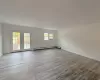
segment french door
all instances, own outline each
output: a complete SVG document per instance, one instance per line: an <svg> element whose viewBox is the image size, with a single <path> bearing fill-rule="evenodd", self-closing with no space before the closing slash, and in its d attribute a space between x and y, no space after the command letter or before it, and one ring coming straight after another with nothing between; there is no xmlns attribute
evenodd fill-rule
<svg viewBox="0 0 100 80"><path fill-rule="evenodd" d="M20 49L20 32L13 32L12 35L13 47L13 51L21 50Z"/></svg>
<svg viewBox="0 0 100 80"><path fill-rule="evenodd" d="M24 49L30 49L30 33L24 33Z"/></svg>
<svg viewBox="0 0 100 80"><path fill-rule="evenodd" d="M12 32L12 47L13 45L12 50L14 51L18 51L23 50L30 49L30 33L23 33L25 34L18 32Z"/></svg>

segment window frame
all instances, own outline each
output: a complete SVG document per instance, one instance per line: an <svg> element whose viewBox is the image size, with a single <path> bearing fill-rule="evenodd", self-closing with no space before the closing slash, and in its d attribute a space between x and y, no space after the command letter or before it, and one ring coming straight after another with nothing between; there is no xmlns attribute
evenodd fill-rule
<svg viewBox="0 0 100 80"><path fill-rule="evenodd" d="M49 33L44 33L44 40L49 40Z"/></svg>
<svg viewBox="0 0 100 80"><path fill-rule="evenodd" d="M49 39L52 40L54 39L54 34L52 33L49 34Z"/></svg>

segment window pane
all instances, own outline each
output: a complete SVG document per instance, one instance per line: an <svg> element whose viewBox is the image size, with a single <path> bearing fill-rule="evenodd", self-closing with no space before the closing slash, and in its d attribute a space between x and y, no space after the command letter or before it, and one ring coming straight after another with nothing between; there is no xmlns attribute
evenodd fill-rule
<svg viewBox="0 0 100 80"><path fill-rule="evenodd" d="M44 33L44 37L48 37L48 33Z"/></svg>
<svg viewBox="0 0 100 80"><path fill-rule="evenodd" d="M30 47L30 33L24 33L24 49L29 49Z"/></svg>
<svg viewBox="0 0 100 80"><path fill-rule="evenodd" d="M13 50L20 50L20 33L18 32L13 32L12 36L13 42Z"/></svg>
<svg viewBox="0 0 100 80"><path fill-rule="evenodd" d="M48 33L44 33L44 40L49 40L48 35Z"/></svg>
<svg viewBox="0 0 100 80"><path fill-rule="evenodd" d="M53 34L49 34L49 39L53 39Z"/></svg>
<svg viewBox="0 0 100 80"><path fill-rule="evenodd" d="M44 37L44 40L48 40L48 37Z"/></svg>
<svg viewBox="0 0 100 80"><path fill-rule="evenodd" d="M53 34L49 34L49 37L53 37Z"/></svg>

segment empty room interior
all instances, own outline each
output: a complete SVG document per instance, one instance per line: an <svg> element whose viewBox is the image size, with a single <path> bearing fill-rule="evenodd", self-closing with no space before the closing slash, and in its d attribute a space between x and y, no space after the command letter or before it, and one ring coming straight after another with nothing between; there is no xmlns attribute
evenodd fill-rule
<svg viewBox="0 0 100 80"><path fill-rule="evenodd" d="M100 0L0 0L0 80L100 80Z"/></svg>

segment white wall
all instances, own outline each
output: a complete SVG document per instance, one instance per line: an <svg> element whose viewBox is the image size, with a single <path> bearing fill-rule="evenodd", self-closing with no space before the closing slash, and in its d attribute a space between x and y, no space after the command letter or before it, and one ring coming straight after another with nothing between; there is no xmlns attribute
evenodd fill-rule
<svg viewBox="0 0 100 80"><path fill-rule="evenodd" d="M2 25L0 23L0 56L2 56Z"/></svg>
<svg viewBox="0 0 100 80"><path fill-rule="evenodd" d="M94 59L99 60L100 62L100 24L90 24L92 25L87 25L76 27L69 28L59 29L58 33L59 37L58 35L59 39L59 44L63 49L77 54L88 57Z"/></svg>
<svg viewBox="0 0 100 80"><path fill-rule="evenodd" d="M12 41L11 43L12 39L11 41L12 37L12 32L16 31L15 32L17 31L20 32L22 36L23 36L25 32L27 33L31 33L31 49L38 47L47 47L56 46L57 44L57 31L55 30L42 29L42 28L28 27L22 26L7 24L3 24L3 29L2 27L3 33L3 53L8 53L13 51L12 48ZM54 39L52 40L44 41L44 32L51 33L55 34L54 35ZM21 37L21 43L22 43L23 43L24 39L24 37ZM23 50L23 49L23 45L21 44L21 48L22 48L21 50Z"/></svg>

